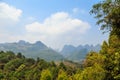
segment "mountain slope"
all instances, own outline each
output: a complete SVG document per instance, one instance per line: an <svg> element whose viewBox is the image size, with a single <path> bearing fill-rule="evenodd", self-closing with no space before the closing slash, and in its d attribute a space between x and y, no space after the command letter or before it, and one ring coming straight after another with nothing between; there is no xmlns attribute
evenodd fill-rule
<svg viewBox="0 0 120 80"><path fill-rule="evenodd" d="M80 45L76 47L75 47L71 45L65 45L62 50L61 53L66 59L74 61L80 61L84 59L88 52L89 54L90 51L94 51L98 52L100 49L100 45L99 44L94 46L92 45L87 45L89 44L86 45L82 46L84 45Z"/></svg>
<svg viewBox="0 0 120 80"><path fill-rule="evenodd" d="M76 61L80 61L84 59L85 59L86 54L87 56L88 50L84 48L84 49L74 51L74 52L70 54L72 55L67 56L68 61L69 60Z"/></svg>
<svg viewBox="0 0 120 80"><path fill-rule="evenodd" d="M70 55L72 55L70 54L76 50L76 48L74 46L70 45L65 45L60 53L65 57L66 57Z"/></svg>
<svg viewBox="0 0 120 80"><path fill-rule="evenodd" d="M35 42L37 43L32 44L28 42L26 42L22 40L21 40L17 43L8 43L0 44L0 50L3 51L12 51L16 53L20 52L26 56L27 57L37 58L38 57L42 59L49 60L47 61L58 60L62 60L63 58L63 56L57 52L50 48L49 48L44 44L40 41Z"/></svg>

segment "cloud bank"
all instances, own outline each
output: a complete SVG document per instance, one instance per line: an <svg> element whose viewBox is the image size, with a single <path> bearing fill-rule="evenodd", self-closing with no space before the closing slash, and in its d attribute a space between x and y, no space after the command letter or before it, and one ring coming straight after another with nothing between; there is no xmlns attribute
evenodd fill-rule
<svg viewBox="0 0 120 80"><path fill-rule="evenodd" d="M22 10L16 8L3 2L1 2L0 5L0 26L2 27L9 26L16 23L18 20L19 22L20 17L22 14Z"/></svg>
<svg viewBox="0 0 120 80"><path fill-rule="evenodd" d="M81 33L85 33L90 27L90 25L86 22L83 21L79 19L72 18L68 13L64 12L58 12L54 14L53 13L50 17L46 18L43 22L37 22L37 21L30 24L28 24L25 26L27 31L28 32L40 34L45 35L54 35L52 36L56 35L59 35L67 33L71 31L78 30L80 34Z"/></svg>
<svg viewBox="0 0 120 80"><path fill-rule="evenodd" d="M91 27L89 23L76 18L72 18L69 13L65 12L59 12L55 13L51 15L45 19L41 22L36 21L32 23L25 25L26 33L27 31L26 36L26 38L32 41L39 40L44 41L42 42L48 43L46 44L55 48L57 48L61 47L65 44L67 43L69 44L73 43L72 44L76 43L76 44L80 41L81 37L79 36L86 34L87 32L90 28Z"/></svg>
<svg viewBox="0 0 120 80"><path fill-rule="evenodd" d="M26 23L21 27L24 27L23 30L18 30L21 29L20 23L17 22L20 21L20 22L25 21L20 19L20 18L22 15L22 10L12 6L2 2L0 4L0 38L1 36L0 42L12 42L20 40L25 40L30 42L34 42L39 40L43 42L49 46L53 48L59 48L63 46L65 44L79 44L77 43L81 41L81 36L82 36L87 33L87 32L90 28L91 27L89 23L81 20L81 19L76 18L72 17L70 13L64 12L57 12L52 14L43 20L42 22L38 21L34 21L28 24ZM77 9L73 10L76 12L77 12ZM23 33L21 35L21 31L25 32ZM19 24L15 25L13 25L17 23ZM12 36L11 33L11 32L13 32Z"/></svg>

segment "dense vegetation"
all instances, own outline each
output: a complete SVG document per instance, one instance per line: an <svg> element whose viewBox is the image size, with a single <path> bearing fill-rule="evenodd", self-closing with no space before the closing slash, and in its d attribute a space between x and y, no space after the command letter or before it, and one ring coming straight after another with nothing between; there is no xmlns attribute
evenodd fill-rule
<svg viewBox="0 0 120 80"><path fill-rule="evenodd" d="M53 62L47 62L38 58L35 60L31 58L26 58L20 53L19 52L16 56L13 52L5 52L1 51L0 54L0 80L120 80L120 0L106 0L94 5L92 10L91 13L95 14L95 16L98 20L97 24L100 24L102 29L106 31L109 31L110 35L109 36L109 40L106 42L105 40L102 45L102 48L99 53L95 52L91 52L87 55L85 60L83 62L83 66L75 66L75 67L68 65L64 65L67 63L62 63L58 64L58 65Z"/></svg>
<svg viewBox="0 0 120 80"><path fill-rule="evenodd" d="M13 52L10 51L6 52L1 51L0 54L0 80L67 80L67 79L72 77L78 70L79 73L79 68L77 67L81 67L80 64L75 63L68 61L58 62L54 63L53 61L51 62L47 62L42 59L37 58L37 60L35 60L31 58L27 58L20 53L19 52L16 56ZM67 65L64 65L65 64Z"/></svg>
<svg viewBox="0 0 120 80"><path fill-rule="evenodd" d="M84 76L87 77L87 80L120 80L120 0L105 0L99 3L94 5L92 11L91 9L91 13L95 14L95 18L99 19L98 20L97 22L98 26L100 24L102 30L104 30L104 32L109 31L109 33L110 33L108 42L104 41L102 47L102 48L99 53L91 52L86 58L85 63L84 61L85 65L84 72L87 68L89 70L87 71L94 69L94 71L90 72L92 76L88 75L90 76ZM96 67L97 66L99 67Z"/></svg>

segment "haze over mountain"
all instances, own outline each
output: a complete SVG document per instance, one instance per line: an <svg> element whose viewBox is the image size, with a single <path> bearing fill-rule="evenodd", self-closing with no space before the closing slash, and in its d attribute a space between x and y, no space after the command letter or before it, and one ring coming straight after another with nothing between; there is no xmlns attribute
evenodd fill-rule
<svg viewBox="0 0 120 80"><path fill-rule="evenodd" d="M37 58L38 57L42 59L44 59L48 61L55 60L53 61L57 60L61 60L66 59L74 61L80 61L84 59L87 53L89 53L91 51L97 51L97 53L100 49L100 45L99 44L94 46L93 45L89 45L87 44L83 46L84 45L80 45L77 47L72 46L74 45L65 45L61 51L60 52L56 51L51 48L47 47L45 44L40 41L36 41L35 43L30 43L23 40L18 41L20 42L8 43L1 43L0 46L0 51L12 51L16 53L19 53L20 52L27 57Z"/></svg>
<svg viewBox="0 0 120 80"><path fill-rule="evenodd" d="M32 42L39 41L39 40L46 43L46 44L52 48L57 49L61 48L66 44L70 44L74 45L83 44L81 45L88 44L100 44L105 40L107 40L108 35L106 34L103 35L98 29L100 28L98 27L97 27L95 23L96 21L89 13L93 4L99 1L97 0L85 0L87 1L81 0L50 0L52 1L46 0L15 0L13 3L13 0L0 0L0 42L4 43L5 42L16 42L16 41L24 39L26 41ZM24 6L23 4L24 2Z"/></svg>
<svg viewBox="0 0 120 80"><path fill-rule="evenodd" d="M20 52L26 56L27 57L37 58L38 57L42 59L49 60L49 61L54 60L62 60L63 58L63 56L57 52L50 48L49 48L44 44L40 41L38 41L32 44L28 42L21 40L20 41L16 43L17 42L13 43L4 43L0 44L0 50L5 51L12 51L16 53Z"/></svg>
<svg viewBox="0 0 120 80"><path fill-rule="evenodd" d="M97 53L100 49L100 44L94 45L96 46L85 44L87 45L82 46L84 45L80 45L76 47L75 47L72 45L65 45L61 51L60 53L67 59L70 60L75 61L79 61L84 59L87 54L91 51L96 51Z"/></svg>

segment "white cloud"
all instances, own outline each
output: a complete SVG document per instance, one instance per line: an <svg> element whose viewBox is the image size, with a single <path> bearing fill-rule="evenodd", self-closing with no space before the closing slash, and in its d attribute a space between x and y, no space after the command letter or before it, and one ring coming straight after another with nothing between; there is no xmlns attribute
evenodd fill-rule
<svg viewBox="0 0 120 80"><path fill-rule="evenodd" d="M67 33L71 31L78 30L80 34L81 33L85 33L90 27L90 25L86 22L83 21L79 19L70 18L72 17L67 13L63 12L58 12L54 14L44 20L43 23L39 22L37 22L37 21L30 24L28 24L25 26L27 31L31 33L34 33L46 35L58 35Z"/></svg>
<svg viewBox="0 0 120 80"><path fill-rule="evenodd" d="M40 22L36 21L30 24L28 24L25 26L26 30L26 35L22 36L24 40L30 41L31 42L35 42L33 41L39 40L47 44L47 45L52 47L53 48L61 48L63 45L69 43L67 44L72 44L74 43L79 44L77 43L81 41L81 36L83 36L87 31L91 27L89 23L86 22L76 18L72 18L69 13L63 12L58 12L54 14L53 14L47 18L42 21L44 22Z"/></svg>
<svg viewBox="0 0 120 80"><path fill-rule="evenodd" d="M11 28L6 27L6 28L9 32L8 33L4 31L5 32L0 32L0 37L3 39L0 39L0 42L14 42L22 39L23 40L29 41L30 42L41 41L49 46L53 48L60 48L65 44L72 44L76 43L77 44L80 40L81 42L80 38L81 40L81 35L84 35L90 27L89 23L86 22L76 18L72 18L69 13L63 12L58 12L54 14L53 14L45 19L44 18L43 22L39 22L34 20L33 19L32 17L29 19L35 21L30 24L26 24L24 30L25 28L24 33L20 34L15 34L11 35L10 32L12 31ZM10 16L9 19L13 22L15 22L19 20L19 15L18 18L14 19L13 20ZM14 33L20 33L19 32L19 31L17 32L15 29ZM0 22L1 21L1 17L0 16ZM15 7L16 11L18 10ZM0 23L1 26L1 22ZM16 27L18 27L17 25ZM18 29L20 29L19 27ZM6 20L7 22L7 19ZM1 30L1 27L0 28Z"/></svg>
<svg viewBox="0 0 120 80"><path fill-rule="evenodd" d="M19 21L19 19L22 13L22 10L18 9L3 2L1 2L0 5L0 24L2 27L7 26L11 26L9 25L14 24L18 21Z"/></svg>
<svg viewBox="0 0 120 80"><path fill-rule="evenodd" d="M60 48L64 45L66 44L79 45L80 43L83 44L89 39L87 38L82 38L90 35L87 33L90 28L90 24L89 23L84 21L80 19L78 19L79 16L87 17L86 13L87 11L78 8L74 8L71 14L64 12L58 12L54 14L53 14L45 19L41 22L37 21L37 17L39 16L33 17L28 17L27 19L25 18L21 20L20 19L21 14L22 16L22 10L19 9L13 6L3 2L0 2L0 43L3 42L15 42L22 39L30 42L41 41L47 45L53 48ZM18 23L19 19L22 22L20 23ZM31 24L26 24L26 23L30 23ZM77 18L73 18L73 17L77 17ZM94 41L93 39L93 43L95 43ZM97 37L99 37L98 34ZM100 40L96 41L99 42L99 41ZM84 16L83 15L84 13ZM14 25L15 24L17 25ZM25 24L27 25L24 25Z"/></svg>

